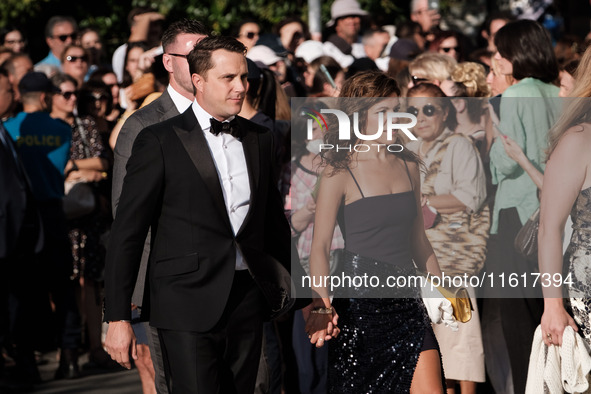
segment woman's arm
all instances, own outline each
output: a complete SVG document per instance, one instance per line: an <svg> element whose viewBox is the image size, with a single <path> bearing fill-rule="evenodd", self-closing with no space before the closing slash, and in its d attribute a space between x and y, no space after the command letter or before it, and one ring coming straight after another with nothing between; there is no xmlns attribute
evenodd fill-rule
<svg viewBox="0 0 591 394"><path fill-rule="evenodd" d="M420 177L418 165L414 163L408 163L411 174L417 208L417 213L411 232L411 249L412 257L419 270L429 273L434 276L441 276L441 271L430 243L425 233L421 205L421 198Z"/></svg>
<svg viewBox="0 0 591 394"><path fill-rule="evenodd" d="M547 164L543 182L545 186L542 190L539 231L538 238L538 261L541 275L549 274L552 279L554 274L561 274L563 257L562 250L562 236L565 224L570 211L581 189L586 182L588 162L589 137L583 132L567 131L560 141ZM544 312L541 322L544 341L548 344L561 344L563 330L568 324L577 330L576 325L563 306L562 287L558 286L543 287L544 299Z"/></svg>
<svg viewBox="0 0 591 394"><path fill-rule="evenodd" d="M330 250L339 208L345 191L345 172L330 176L333 169L329 166L324 171L321 177L318 191L314 224L314 234L311 248L310 261L310 271L314 296L313 303L313 308L330 308L331 304L328 290L324 282L325 278L329 278L330 272L329 262ZM332 314L310 314L306 326L306 330L311 337L311 341L319 347L323 345L324 340L328 340L333 333L333 327L336 327L338 316L334 310Z"/></svg>
<svg viewBox="0 0 591 394"><path fill-rule="evenodd" d="M450 185L451 193L432 196L429 197L429 203L439 212L443 214L448 214L466 210L473 211L477 211L485 200L486 196L486 183L484 171L480 157L472 142L465 138L456 137L449 145L440 167L440 174L437 174L436 185L443 180L445 185Z"/></svg>
<svg viewBox="0 0 591 394"><path fill-rule="evenodd" d="M543 180L544 174L536 168L525 154L521 148L514 140L507 136L501 136L500 139L506 152L508 156L516 162L528 174L537 187L541 190L543 185Z"/></svg>

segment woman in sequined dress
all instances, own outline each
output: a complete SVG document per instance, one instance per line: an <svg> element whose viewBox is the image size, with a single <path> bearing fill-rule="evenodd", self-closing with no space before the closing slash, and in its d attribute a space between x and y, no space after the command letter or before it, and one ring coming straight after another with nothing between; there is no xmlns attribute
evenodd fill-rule
<svg viewBox="0 0 591 394"><path fill-rule="evenodd" d="M538 247L538 258L541 275L548 274L553 278L562 279L550 281L551 286L543 286L544 296L544 311L541 321L543 339L547 345L561 345L563 332L566 326L572 326L591 346L591 158L589 154L591 147L591 48L588 48L581 60L580 64L575 73L576 88L571 94L572 99L566 102L564 111L558 122L549 132L548 159L544 175L541 202ZM566 253L562 256L562 234L567 217L570 213L573 224L573 232Z"/></svg>
<svg viewBox="0 0 591 394"><path fill-rule="evenodd" d="M419 160L416 155L404 149L394 154L375 145L369 151L361 153L344 149L329 152L324 157L328 165L321 178L317 201L310 265L312 278L325 277L329 272L328 257L334 228L339 215L339 225L344 233L346 253L342 274L349 276L376 275L385 281L387 276L404 276L414 274L413 259L419 269L439 276L441 272L431 246L425 235L420 204ZM388 288L386 292L372 293L369 287L335 289L333 305L326 288L312 285L317 293L306 327L311 342L320 348L326 340L333 340L329 349L329 392L334 393L443 393L444 387L439 350L423 302L412 288ZM368 135L378 129L378 112L397 112L399 88L394 80L380 72L364 72L356 75L345 82L340 96L366 99L344 100L339 108L348 114L359 113L359 125L364 125ZM400 143L400 138L396 135L395 141L388 141L385 133L374 141L338 140L338 130L329 129L324 142L341 146L363 142L382 144Z"/></svg>

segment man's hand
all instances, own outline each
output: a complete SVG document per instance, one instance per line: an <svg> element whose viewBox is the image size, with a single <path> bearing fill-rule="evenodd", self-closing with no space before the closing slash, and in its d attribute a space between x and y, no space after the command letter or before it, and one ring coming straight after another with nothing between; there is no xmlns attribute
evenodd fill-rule
<svg viewBox="0 0 591 394"><path fill-rule="evenodd" d="M109 323L105 343L107 351L111 358L124 367L131 370L131 363L129 357L129 351L131 346L132 359L137 360L138 358L136 344L136 339L130 323L123 321L115 321Z"/></svg>

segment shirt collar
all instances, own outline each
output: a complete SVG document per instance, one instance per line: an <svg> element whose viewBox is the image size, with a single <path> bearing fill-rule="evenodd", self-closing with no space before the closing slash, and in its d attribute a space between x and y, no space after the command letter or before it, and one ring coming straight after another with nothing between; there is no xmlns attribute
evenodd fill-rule
<svg viewBox="0 0 591 394"><path fill-rule="evenodd" d="M211 123L210 119L214 117L203 109L197 101L196 98L192 104L192 108L199 123L203 131L207 131L211 128ZM223 122L228 122L234 119L235 116L232 116Z"/></svg>
<svg viewBox="0 0 591 394"><path fill-rule="evenodd" d="M178 92L169 84L167 88L167 92L168 92L173 102L179 113L182 113L186 111L191 105L192 101L188 99L184 96L182 95Z"/></svg>

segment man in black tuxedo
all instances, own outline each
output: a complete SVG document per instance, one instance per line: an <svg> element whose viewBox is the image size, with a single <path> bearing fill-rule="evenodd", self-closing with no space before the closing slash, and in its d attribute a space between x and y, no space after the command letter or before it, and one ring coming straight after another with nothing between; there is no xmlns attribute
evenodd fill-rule
<svg viewBox="0 0 591 394"><path fill-rule="evenodd" d="M162 44L164 52L162 62L169 75L169 84L161 96L148 105L134 112L125 122L118 137L114 152L114 164L112 184L112 197L113 215L115 216L126 172L127 163L131 155L133 145L137 136L144 128L179 115L190 107L194 97L187 57L197 42L209 34L209 29L199 21L190 19L182 19L171 24L165 31L162 38ZM147 363L154 363L154 381L158 394L168 394L164 373L162 354L156 328L147 326L147 313L148 305L144 308L144 284L150 249L150 234L148 234L145 244L137 282L132 301L140 313L143 327L148 337L149 351L142 351L146 346L140 346L136 363L138 370L148 368Z"/></svg>
<svg viewBox="0 0 591 394"><path fill-rule="evenodd" d="M18 153L16 145L0 120L0 346L14 346L13 356L16 362L16 372L13 377L16 381L8 382L3 379L3 360L0 359L0 392L4 385L15 389L32 388L32 383L38 383L40 379L34 356L33 345L31 339L34 334L34 310L36 301L31 286L31 270L34 266L35 253L39 252L43 244L43 233L39 215L24 166ZM6 69L0 68L0 115L4 114L14 105L14 94ZM10 344L4 342L10 338Z"/></svg>
<svg viewBox="0 0 591 394"><path fill-rule="evenodd" d="M151 226L151 249L146 286L150 295L150 325L157 327L163 350L170 393L253 393L258 368L264 318L282 313L293 304L287 267L290 260L290 232L272 174L273 150L271 132L238 116L246 91L247 69L244 46L231 37L206 37L187 56L196 98L190 108L181 115L146 128L137 136L128 165L108 252L105 279L105 320L110 322L106 345L112 358L128 368L130 345L135 358L133 334L129 322L131 297L140 262L145 236Z"/></svg>

